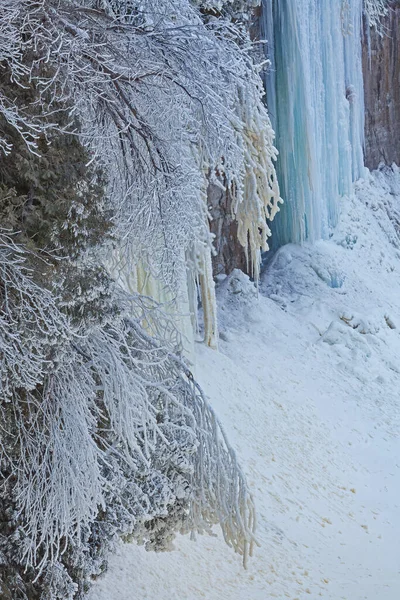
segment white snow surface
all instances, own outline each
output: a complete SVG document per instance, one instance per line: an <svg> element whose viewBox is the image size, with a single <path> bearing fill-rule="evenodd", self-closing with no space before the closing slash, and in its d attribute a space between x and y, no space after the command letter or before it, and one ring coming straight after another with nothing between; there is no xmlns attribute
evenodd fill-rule
<svg viewBox="0 0 400 600"><path fill-rule="evenodd" d="M216 530L217 537L200 536L195 543L184 537L177 538L175 551L164 554L149 553L133 545L121 545L110 563L109 572L95 583L90 600L267 600L271 598L298 600L399 600L400 592L400 171L395 166L393 172L376 173L355 185L355 195L343 200L341 221L329 240L310 245L282 247L265 271L258 294L249 279L238 270L218 284L220 348L217 352L198 345L196 375L214 406L239 457L258 507L258 544L247 571Z"/></svg>

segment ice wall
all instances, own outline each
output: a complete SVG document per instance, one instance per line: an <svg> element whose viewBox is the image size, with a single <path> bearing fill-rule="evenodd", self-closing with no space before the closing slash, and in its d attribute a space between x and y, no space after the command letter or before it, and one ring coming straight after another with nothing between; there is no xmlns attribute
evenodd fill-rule
<svg viewBox="0 0 400 600"><path fill-rule="evenodd" d="M289 242L301 243L306 240L312 241L329 236L329 230L336 224L342 197L350 192L352 182L363 174L364 110L361 48L362 0L263 0L261 23L261 36L268 41L266 53L272 64L265 77L269 111L277 135L276 144L280 154L278 161L278 176L285 205L273 225L273 244L277 247Z"/></svg>

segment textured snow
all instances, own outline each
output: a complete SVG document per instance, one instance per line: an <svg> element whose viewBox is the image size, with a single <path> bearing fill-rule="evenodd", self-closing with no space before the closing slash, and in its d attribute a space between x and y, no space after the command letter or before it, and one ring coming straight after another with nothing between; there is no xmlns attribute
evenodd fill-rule
<svg viewBox="0 0 400 600"><path fill-rule="evenodd" d="M349 600L398 600L400 593L399 526L400 522L400 171L388 175L378 174L355 185L356 194L343 200L341 221L330 239L310 245L285 245L275 256L262 278L259 296L246 276L238 271L218 283L220 347L219 353L198 345L196 375L213 403L240 458L257 504L259 544L246 572L239 558L225 545L221 537L200 537L195 544L186 538L178 538L175 552L155 555L133 545L121 546L110 563L110 571L94 585L90 600L265 600L269 598Z"/></svg>

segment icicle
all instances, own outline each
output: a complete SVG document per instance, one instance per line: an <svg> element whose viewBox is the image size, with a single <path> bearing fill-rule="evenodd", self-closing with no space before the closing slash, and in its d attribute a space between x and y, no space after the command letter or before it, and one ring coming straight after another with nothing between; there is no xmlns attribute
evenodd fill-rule
<svg viewBox="0 0 400 600"><path fill-rule="evenodd" d="M204 340L207 346L216 349L218 345L218 333L216 309L215 286L213 278L212 270L211 253L207 248L204 253L202 262L203 266L202 271L199 277L200 283L204 319Z"/></svg>
<svg viewBox="0 0 400 600"><path fill-rule="evenodd" d="M259 278L261 259L261 252L269 249L267 241L271 233L267 221L271 222L280 209L279 205L282 201L277 180L274 163L277 157L277 151L274 146L274 132L267 111L258 106L249 106L243 91L240 98L242 110L243 129L242 133L244 152L245 171L242 194L237 194L232 208L238 222L238 240L244 248L252 269L252 275L256 282Z"/></svg>

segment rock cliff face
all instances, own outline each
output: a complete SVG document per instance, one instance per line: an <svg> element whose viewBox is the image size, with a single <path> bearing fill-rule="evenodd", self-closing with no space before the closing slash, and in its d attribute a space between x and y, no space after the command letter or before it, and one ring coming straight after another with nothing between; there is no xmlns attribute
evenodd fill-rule
<svg viewBox="0 0 400 600"><path fill-rule="evenodd" d="M383 24L384 35L380 36L375 30L364 27L363 52L363 61L365 100L365 165L371 169L377 168L380 162L400 164L400 1L389 2L390 7L389 13Z"/></svg>

